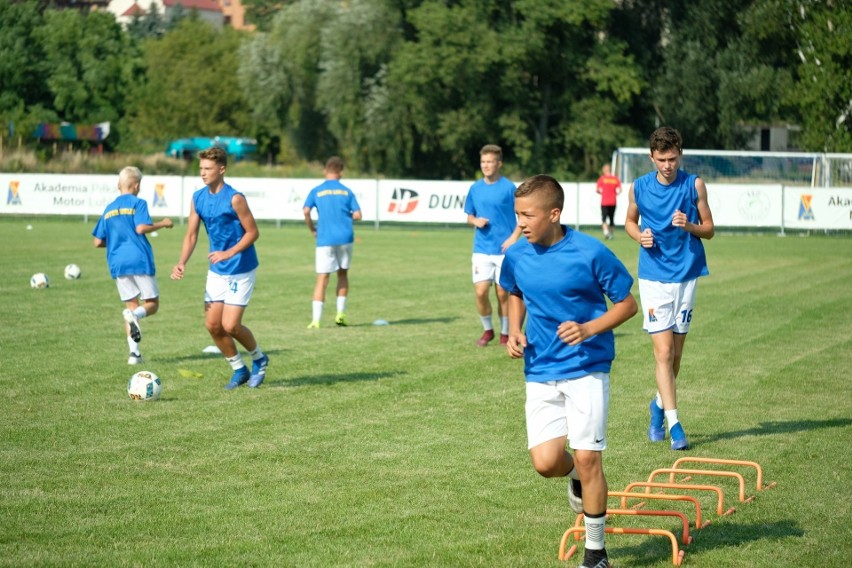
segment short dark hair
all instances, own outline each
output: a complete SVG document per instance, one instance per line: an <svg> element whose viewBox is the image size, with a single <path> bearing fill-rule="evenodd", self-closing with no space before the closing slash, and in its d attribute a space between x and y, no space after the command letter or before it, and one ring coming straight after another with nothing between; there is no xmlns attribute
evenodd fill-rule
<svg viewBox="0 0 852 568"><path fill-rule="evenodd" d="M215 146L199 152L198 155L199 160L205 159L214 161L221 166L227 166L227 153L221 148Z"/></svg>
<svg viewBox="0 0 852 568"><path fill-rule="evenodd" d="M676 129L669 127L660 127L652 133L649 140L649 144L651 153L655 151L664 152L673 149L677 149L678 153L682 153L682 138L680 133Z"/></svg>
<svg viewBox="0 0 852 568"><path fill-rule="evenodd" d="M338 156L331 156L327 161L325 165L325 170L336 174L340 174L344 168L344 163L342 159Z"/></svg>
<svg viewBox="0 0 852 568"><path fill-rule="evenodd" d="M564 202L564 190L556 179L549 175L539 174L526 179L515 191L515 197L527 197L537 193L541 193L549 209L555 209L563 210Z"/></svg>

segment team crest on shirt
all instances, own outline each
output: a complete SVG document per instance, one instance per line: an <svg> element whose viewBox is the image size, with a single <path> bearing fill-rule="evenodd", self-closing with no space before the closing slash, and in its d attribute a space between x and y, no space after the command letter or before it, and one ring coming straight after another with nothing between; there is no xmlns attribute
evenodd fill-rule
<svg viewBox="0 0 852 568"><path fill-rule="evenodd" d="M808 194L802 194L800 204L798 218L800 220L815 220L815 216L812 209L812 195Z"/></svg>
<svg viewBox="0 0 852 568"><path fill-rule="evenodd" d="M654 313L654 309L652 308L648 310L648 321L651 322L657 322L657 319Z"/></svg>
<svg viewBox="0 0 852 568"><path fill-rule="evenodd" d="M7 205L22 205L19 193L19 181L10 181L7 196Z"/></svg>
<svg viewBox="0 0 852 568"><path fill-rule="evenodd" d="M165 184L161 183L157 183L155 186L155 194L152 202L153 207L166 207L167 205L165 197Z"/></svg>

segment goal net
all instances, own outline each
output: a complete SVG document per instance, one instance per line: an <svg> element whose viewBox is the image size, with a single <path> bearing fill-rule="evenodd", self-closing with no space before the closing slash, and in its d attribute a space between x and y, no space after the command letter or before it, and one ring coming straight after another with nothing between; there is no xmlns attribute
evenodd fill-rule
<svg viewBox="0 0 852 568"><path fill-rule="evenodd" d="M698 150L684 149L681 168L690 173L698 175L708 183L779 184L791 186L832 187L852 187L852 154L832 154L816 153ZM613 153L613 170L625 184L653 170L648 148L620 148Z"/></svg>

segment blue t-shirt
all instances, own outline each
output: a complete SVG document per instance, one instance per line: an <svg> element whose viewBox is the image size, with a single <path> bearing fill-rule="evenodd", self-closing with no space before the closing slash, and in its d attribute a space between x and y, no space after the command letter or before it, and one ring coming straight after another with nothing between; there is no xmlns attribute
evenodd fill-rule
<svg viewBox="0 0 852 568"><path fill-rule="evenodd" d="M683 212L691 223L698 224L700 220L696 204L697 192L695 185L696 176L679 170L675 181L669 185L663 185L658 180L655 170L636 179L633 184L634 198L640 213L640 230L651 229L654 237L654 246L650 248L639 247L638 275L640 279L669 283L685 282L709 274L702 240L672 223L672 218L676 210Z"/></svg>
<svg viewBox="0 0 852 568"><path fill-rule="evenodd" d="M482 178L470 186L463 209L466 214L489 219L489 223L483 228L475 228L473 248L473 252L494 255L503 255L502 244L510 236L517 226L517 221L514 211L514 196L515 186L510 180L501 176L495 183L489 184Z"/></svg>
<svg viewBox="0 0 852 568"><path fill-rule="evenodd" d="M352 214L361 209L353 192L338 180L327 180L310 191L303 207L312 208L316 207L318 217L316 246L334 246L348 244L354 242L354 232Z"/></svg>
<svg viewBox="0 0 852 568"><path fill-rule="evenodd" d="M507 250L501 269L500 286L512 294L522 296L527 312L525 332L528 344L524 350L525 372L527 382L542 382L578 378L593 372L609 372L615 355L614 334L610 331L592 337L575 346L563 342L557 335L557 327L566 320L584 324L608 312L606 298L616 303L624 300L630 292L633 280L628 271L613 253L598 240L563 226L564 238L550 247L540 246L521 239Z"/></svg>
<svg viewBox="0 0 852 568"><path fill-rule="evenodd" d="M235 210L232 205L232 200L235 195L243 195L228 184L224 184L220 191L214 194L210 192L208 186L196 191L193 195L195 210L204 225L208 235L209 245L209 251L223 251L233 247L245 235L245 231ZM216 274L225 275L243 274L255 269L259 264L254 244L229 259L214 264L210 262L209 269Z"/></svg>
<svg viewBox="0 0 852 568"><path fill-rule="evenodd" d="M92 233L94 237L105 241L107 252L106 257L111 277L138 275L155 275L155 266L152 248L145 235L136 234L136 225L152 225L146 201L131 194L122 194L105 208L104 213L98 221Z"/></svg>

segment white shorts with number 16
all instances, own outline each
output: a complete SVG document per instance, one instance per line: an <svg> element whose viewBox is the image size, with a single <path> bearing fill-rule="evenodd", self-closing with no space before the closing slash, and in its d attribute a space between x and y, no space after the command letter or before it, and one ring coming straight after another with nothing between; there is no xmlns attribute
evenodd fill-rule
<svg viewBox="0 0 852 568"><path fill-rule="evenodd" d="M677 334L686 334L689 330L694 310L697 279L690 280L682 283L668 283L639 279L639 287L640 297L643 313L643 329L651 334L671 330Z"/></svg>

